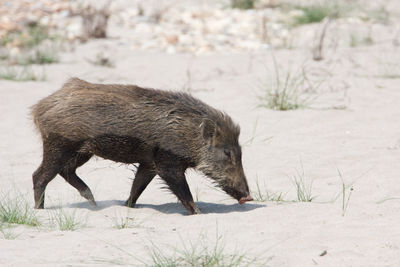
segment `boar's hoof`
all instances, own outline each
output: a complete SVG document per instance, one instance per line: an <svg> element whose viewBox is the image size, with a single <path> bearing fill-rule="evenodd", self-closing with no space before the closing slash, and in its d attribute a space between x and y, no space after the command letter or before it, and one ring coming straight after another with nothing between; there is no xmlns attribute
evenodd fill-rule
<svg viewBox="0 0 400 267"><path fill-rule="evenodd" d="M201 213L201 211L197 208L199 207L194 206L196 207L191 208L190 212L189 210L190 215L202 214Z"/></svg>
<svg viewBox="0 0 400 267"><path fill-rule="evenodd" d="M81 196L88 200L88 201L92 206L96 207L97 205L94 199L92 192L91 193L90 189L85 190L80 192Z"/></svg>
<svg viewBox="0 0 400 267"><path fill-rule="evenodd" d="M124 205L131 208L134 208L136 203L129 200L127 200Z"/></svg>
<svg viewBox="0 0 400 267"><path fill-rule="evenodd" d="M44 204L43 203L38 205L37 206L36 204L34 208L37 209L44 209Z"/></svg>
<svg viewBox="0 0 400 267"><path fill-rule="evenodd" d="M89 204L94 207L97 207L97 205L95 201L93 200L88 200Z"/></svg>

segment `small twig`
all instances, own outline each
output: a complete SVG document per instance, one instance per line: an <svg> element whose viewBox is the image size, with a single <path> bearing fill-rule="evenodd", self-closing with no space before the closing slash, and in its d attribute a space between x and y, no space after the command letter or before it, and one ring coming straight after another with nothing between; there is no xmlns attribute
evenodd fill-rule
<svg viewBox="0 0 400 267"><path fill-rule="evenodd" d="M328 25L330 22L331 21L329 17L328 17L324 19L325 21L323 24L321 33L320 34L319 42L317 44L314 48L313 51L313 60L318 61L322 60L323 58L322 52L323 46L323 44L325 37Z"/></svg>
<svg viewBox="0 0 400 267"><path fill-rule="evenodd" d="M265 15L263 15L261 21L261 39L263 43L268 43L269 37L268 39L267 22L267 16Z"/></svg>
<svg viewBox="0 0 400 267"><path fill-rule="evenodd" d="M399 35L400 37L400 28L398 28L392 40L393 47L394 46L400 46Z"/></svg>

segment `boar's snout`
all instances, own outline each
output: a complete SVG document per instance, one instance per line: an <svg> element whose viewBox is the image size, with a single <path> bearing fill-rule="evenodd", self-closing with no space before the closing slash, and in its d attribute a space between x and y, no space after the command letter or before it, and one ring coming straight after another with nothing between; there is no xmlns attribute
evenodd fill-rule
<svg viewBox="0 0 400 267"><path fill-rule="evenodd" d="M240 198L239 200L239 204L243 204L248 201L252 201L253 199L249 194L248 196Z"/></svg>
<svg viewBox="0 0 400 267"><path fill-rule="evenodd" d="M248 201L252 201L253 199L249 192L248 186L247 183L246 178L242 178L241 181L241 186L235 185L234 188L227 189L226 191L237 200L239 204L243 204ZM237 190L238 188L242 188L242 190Z"/></svg>
<svg viewBox="0 0 400 267"><path fill-rule="evenodd" d="M233 183L223 184L222 185L223 190L237 200L239 204L243 204L248 201L252 201L253 199L250 194L248 186L247 181L244 175L239 177L241 178L234 178L234 179L230 181Z"/></svg>

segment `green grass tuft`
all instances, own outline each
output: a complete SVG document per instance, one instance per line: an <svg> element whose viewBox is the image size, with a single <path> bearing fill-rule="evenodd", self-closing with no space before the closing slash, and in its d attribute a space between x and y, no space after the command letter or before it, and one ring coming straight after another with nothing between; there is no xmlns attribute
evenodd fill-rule
<svg viewBox="0 0 400 267"><path fill-rule="evenodd" d="M31 52L25 55L18 59L18 63L19 65L23 65L40 64L40 65L47 64L51 64L59 62L59 57L58 53L55 49L46 47L48 48L37 48L35 49Z"/></svg>
<svg viewBox="0 0 400 267"><path fill-rule="evenodd" d="M59 36L51 35L48 28L36 24L23 28L22 30L10 32L0 38L0 47L4 47L1 57L9 65L51 64L59 62L59 58L58 51L59 45L57 41L63 40ZM12 48L18 48L19 54L11 56L10 52Z"/></svg>
<svg viewBox="0 0 400 267"><path fill-rule="evenodd" d="M320 22L326 17L328 17L331 11L330 10L327 6L321 5L313 5L309 6L303 6L298 8L303 11L303 14L296 19L297 24L306 24Z"/></svg>
<svg viewBox="0 0 400 267"><path fill-rule="evenodd" d="M32 226L39 226L40 224L37 218L36 213L34 209L30 207L28 203L23 196L19 194L14 197L10 197L7 193L0 196L0 223L17 224Z"/></svg>
<svg viewBox="0 0 400 267"><path fill-rule="evenodd" d="M214 245L210 247L204 242L194 244L182 242L183 249L175 249L172 255L167 253L164 249L161 249L153 244L150 250L150 254L152 262L145 266L155 266L159 267L170 266L199 266L208 267L229 266L233 267L238 266L252 266L256 263L257 259L247 257L246 254L237 251L227 252L225 246L222 242L222 238L218 234Z"/></svg>
<svg viewBox="0 0 400 267"><path fill-rule="evenodd" d="M209 242L206 235L200 235L200 239L198 239L194 242L181 240L181 246L168 244L166 247L159 247L152 242L147 246L149 259L139 258L136 254L124 249L121 247L105 241L109 245L131 257L131 261L129 263L122 261L119 259L101 259L95 260L98 262L115 265L131 265L133 260L141 263L134 265L147 266L167 267L172 266L200 266L204 267L237 266L265 266L264 260L260 257L249 257L244 253L236 249L228 251L223 241L223 239L218 233L218 227L215 237L215 242Z"/></svg>
<svg viewBox="0 0 400 267"><path fill-rule="evenodd" d="M73 231L83 226L84 226L84 221L76 215L76 210L71 211L73 212L66 211L62 209L57 209L59 210L51 211L50 214L50 218L51 224L55 226L61 231Z"/></svg>
<svg viewBox="0 0 400 267"><path fill-rule="evenodd" d="M330 1L322 1L322 2L309 5L294 6L294 8L301 10L302 14L296 17L293 26L320 22L326 18L336 19L342 17L346 16L346 14L350 12L356 6L353 4L340 4L340 2Z"/></svg>
<svg viewBox="0 0 400 267"><path fill-rule="evenodd" d="M301 171L300 173L297 169L296 171L296 175L293 176L292 180L296 189L297 199L298 202L310 202L315 198L312 194L312 181L308 183L306 181L304 170L302 165L301 167Z"/></svg>
<svg viewBox="0 0 400 267"><path fill-rule="evenodd" d="M232 8L245 9L253 9L255 5L256 0L231 0L231 6Z"/></svg>
<svg viewBox="0 0 400 267"><path fill-rule="evenodd" d="M1 38L0 41L1 46L7 46L8 44L18 46L22 48L30 48L34 47L38 45L43 41L47 39L52 39L49 33L47 28L42 26L37 25L33 25L28 27L21 31L10 32Z"/></svg>
<svg viewBox="0 0 400 267"><path fill-rule="evenodd" d="M264 183L264 188L262 189L259 183L259 181L257 177L256 184L257 190L252 192L252 196L256 202L265 202L269 201L280 202L284 201L282 192L276 193L271 192L267 190L265 185Z"/></svg>
<svg viewBox="0 0 400 267"><path fill-rule="evenodd" d="M349 186L345 184L342 174L339 169L337 170L342 183L342 204L342 216L345 216L350 200L353 189L353 186ZM346 196L347 193L347 198Z"/></svg>

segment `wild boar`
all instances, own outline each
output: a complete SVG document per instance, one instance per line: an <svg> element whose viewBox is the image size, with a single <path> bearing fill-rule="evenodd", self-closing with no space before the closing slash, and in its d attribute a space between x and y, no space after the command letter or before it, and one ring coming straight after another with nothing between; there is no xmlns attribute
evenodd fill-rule
<svg viewBox="0 0 400 267"><path fill-rule="evenodd" d="M117 162L130 164L135 163L139 164L126 205L133 208L140 195L155 176L159 175L178 198L190 214L201 213L194 202L185 177L185 170L190 167L201 171L241 204L252 200L242 165L242 153L238 140L240 129L227 114L217 110L186 93L143 88L134 85L94 84L73 77L65 83L61 89L38 102L32 109L34 122L40 132L43 143L43 159L41 165L33 174L35 208L44 208L45 187L58 174L79 191L91 204L96 205L91 189L76 175L76 169L85 163L94 155Z"/></svg>

